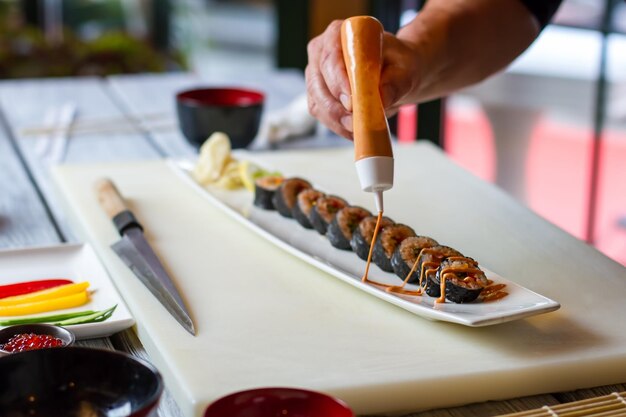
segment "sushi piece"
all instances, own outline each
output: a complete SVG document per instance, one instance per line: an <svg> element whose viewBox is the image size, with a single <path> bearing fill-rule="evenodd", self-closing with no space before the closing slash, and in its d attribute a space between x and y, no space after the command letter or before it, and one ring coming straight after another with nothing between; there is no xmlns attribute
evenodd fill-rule
<svg viewBox="0 0 626 417"><path fill-rule="evenodd" d="M313 227L310 222L309 218L311 211L314 206L317 199L325 195L320 191L311 188L302 191L297 196L295 205L293 206L292 213L293 218L301 225L306 228L311 229Z"/></svg>
<svg viewBox="0 0 626 417"><path fill-rule="evenodd" d="M259 178L255 182L255 191L253 203L254 205L266 210L275 210L273 199L275 193L284 180L284 178L279 176L267 176Z"/></svg>
<svg viewBox="0 0 626 417"><path fill-rule="evenodd" d="M391 259L391 265L396 275L405 280L413 268L416 261L422 250L423 249L433 247L438 245L438 242L429 237L423 236L415 236L413 237L409 237L402 241L395 250ZM409 283L419 283L420 270L416 267L411 274L407 281Z"/></svg>
<svg viewBox="0 0 626 417"><path fill-rule="evenodd" d="M333 196L326 196L318 199L315 204L310 213L310 217L309 219L314 229L318 231L321 234L325 235L327 231L328 226L332 221L338 211L348 205L346 201L339 197Z"/></svg>
<svg viewBox="0 0 626 417"><path fill-rule="evenodd" d="M362 220L371 215L371 212L361 207L355 206L349 206L339 210L327 229L326 235L332 245L338 249L347 250L351 250L350 242L354 231Z"/></svg>
<svg viewBox="0 0 626 417"><path fill-rule="evenodd" d="M391 263L391 259L395 250L400 244L404 240L409 237L416 236L415 232L408 226L401 224L394 224L394 225L386 227L379 235L378 239L374 244L372 260L383 270L389 272L394 272Z"/></svg>
<svg viewBox="0 0 626 417"><path fill-rule="evenodd" d="M377 216L368 216L360 222L356 229L354 230L350 241L350 245L353 251L363 260L367 260L369 253L371 242L375 229L377 221ZM395 223L388 217L383 217L381 220L380 229L382 230Z"/></svg>
<svg viewBox="0 0 626 417"><path fill-rule="evenodd" d="M311 184L306 180L299 178L291 178L284 180L274 194L272 201L276 209L282 216L290 218L292 217L292 210L296 202L297 195L303 190L311 188Z"/></svg>
<svg viewBox="0 0 626 417"><path fill-rule="evenodd" d="M468 303L476 300L483 290L490 282L486 277L484 273L478 266L478 264L474 259L466 257L450 257L441 261L436 274L431 280L434 285L438 285L440 289L438 302L444 302L446 299L455 303ZM441 295L445 293L445 297Z"/></svg>
<svg viewBox="0 0 626 417"><path fill-rule="evenodd" d="M420 274L420 285L425 287L425 290L427 294L433 297L439 297L440 295L439 284L433 280L439 266L444 259L454 257L463 257L463 255L458 251L450 247L442 245L424 249L422 252L418 261L418 270Z"/></svg>

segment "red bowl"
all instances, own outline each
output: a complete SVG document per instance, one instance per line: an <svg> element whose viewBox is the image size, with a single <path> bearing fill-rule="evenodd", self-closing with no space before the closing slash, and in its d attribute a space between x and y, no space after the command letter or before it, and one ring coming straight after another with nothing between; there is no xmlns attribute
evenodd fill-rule
<svg viewBox="0 0 626 417"><path fill-rule="evenodd" d="M212 134L216 132L225 132L230 138L233 148L244 148L250 144L258 132L264 103L264 93L254 90L239 88L197 88L177 93L176 98L176 105L179 124L184 135L191 144L198 147Z"/></svg>
<svg viewBox="0 0 626 417"><path fill-rule="evenodd" d="M237 392L221 398L213 403L205 410L204 417L274 417L278 416L301 417L354 417L353 412L343 401L322 393L307 390L291 388L261 388Z"/></svg>

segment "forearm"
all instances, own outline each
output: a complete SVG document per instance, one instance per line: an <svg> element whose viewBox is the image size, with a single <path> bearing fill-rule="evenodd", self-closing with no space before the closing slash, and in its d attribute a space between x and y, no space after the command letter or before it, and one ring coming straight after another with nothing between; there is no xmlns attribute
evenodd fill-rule
<svg viewBox="0 0 626 417"><path fill-rule="evenodd" d="M429 0L423 11L409 24L401 29L397 34L398 38L411 44L419 61L420 74L415 89L405 96L402 101L407 102L420 102L446 95L461 88L471 85L504 68L532 43L539 32L539 24L533 15L518 0Z"/></svg>

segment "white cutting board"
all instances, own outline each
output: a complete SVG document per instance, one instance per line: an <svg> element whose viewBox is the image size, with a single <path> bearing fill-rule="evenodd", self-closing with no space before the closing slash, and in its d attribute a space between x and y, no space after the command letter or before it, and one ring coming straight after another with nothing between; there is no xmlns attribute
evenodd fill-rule
<svg viewBox="0 0 626 417"><path fill-rule="evenodd" d="M626 381L626 269L530 212L499 191L452 164L439 150L427 144L396 147L396 185L385 197L387 215L478 260L487 268L563 304L559 311L524 320L483 328L469 328L458 325L425 320L358 290L280 250L217 209L181 181L163 161L59 167L54 176L74 224L97 249L137 322L137 333L186 416L201 416L206 405L227 393L253 387L272 386L297 386L326 392L343 398L359 414L416 410L571 389ZM119 237L97 203L92 185L102 175L113 179L146 229L148 238L186 299L199 332L196 337L189 335L168 314L108 247ZM373 209L372 196L359 191L350 149L254 154L268 166L302 177L353 202Z"/></svg>

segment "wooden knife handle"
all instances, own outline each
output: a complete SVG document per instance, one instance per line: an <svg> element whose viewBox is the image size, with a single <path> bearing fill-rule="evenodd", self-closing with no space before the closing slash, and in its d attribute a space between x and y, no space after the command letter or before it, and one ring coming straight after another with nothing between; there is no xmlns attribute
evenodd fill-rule
<svg viewBox="0 0 626 417"><path fill-rule="evenodd" d="M381 23L372 16L357 16L344 20L341 29L341 36L343 55L351 87L353 114L353 132L355 147L355 160L376 156L392 156L389 130L379 89L382 61L383 28Z"/></svg>
<svg viewBox="0 0 626 417"><path fill-rule="evenodd" d="M124 211L128 210L123 198L112 181L107 178L102 178L96 182L95 187L97 194L99 203L111 220L117 215Z"/></svg>

